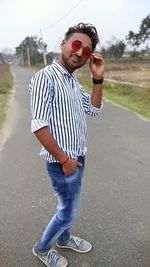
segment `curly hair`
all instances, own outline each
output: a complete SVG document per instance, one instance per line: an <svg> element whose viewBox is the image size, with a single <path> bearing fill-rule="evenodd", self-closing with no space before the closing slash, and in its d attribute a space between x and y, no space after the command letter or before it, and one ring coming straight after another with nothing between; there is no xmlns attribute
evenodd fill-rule
<svg viewBox="0 0 150 267"><path fill-rule="evenodd" d="M69 39L72 35L74 33L83 33L89 36L92 42L92 50L93 52L95 48L99 41L99 37L96 29L93 25L88 23L83 23L82 22L78 23L78 24L74 26L69 28L67 32L65 34L65 40Z"/></svg>

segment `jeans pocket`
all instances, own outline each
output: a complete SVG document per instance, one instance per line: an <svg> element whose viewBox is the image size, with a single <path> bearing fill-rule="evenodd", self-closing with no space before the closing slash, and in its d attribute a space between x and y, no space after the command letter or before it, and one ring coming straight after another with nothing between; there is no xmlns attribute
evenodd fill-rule
<svg viewBox="0 0 150 267"><path fill-rule="evenodd" d="M47 163L47 170L52 184L53 190L55 195L65 194L66 188L66 183L64 177L64 175L62 171L61 166L59 163Z"/></svg>
<svg viewBox="0 0 150 267"><path fill-rule="evenodd" d="M80 193L81 188L81 184L82 176L80 174L80 168L78 168L76 172L77 173L73 173L75 174L69 176L65 176L65 178L64 178L66 183L67 191L67 198L70 199L74 198L75 195Z"/></svg>

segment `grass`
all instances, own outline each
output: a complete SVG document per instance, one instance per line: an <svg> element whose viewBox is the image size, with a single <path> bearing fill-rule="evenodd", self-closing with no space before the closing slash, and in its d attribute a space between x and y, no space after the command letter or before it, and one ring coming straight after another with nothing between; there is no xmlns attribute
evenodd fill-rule
<svg viewBox="0 0 150 267"><path fill-rule="evenodd" d="M0 132L1 132L4 121L5 121L8 104L9 98L10 97L13 85L13 78L10 70L10 66L8 65L0 65Z"/></svg>
<svg viewBox="0 0 150 267"><path fill-rule="evenodd" d="M145 88L141 88L135 87L131 85L118 84L108 83L110 82L105 82L104 87L104 97L132 111L136 112L142 116L148 119L150 119L150 89Z"/></svg>
<svg viewBox="0 0 150 267"><path fill-rule="evenodd" d="M129 85L118 83L109 82L105 81L103 87L103 97L130 110L136 112L140 115L149 120L150 118L150 85L148 88L140 87L133 85ZM87 66L86 66L78 72L77 73L78 78L82 85L90 92L92 87L91 80ZM131 71L131 63L129 63L128 68L126 65L126 73L133 73L134 77L134 80L136 77L136 80L132 81L133 82L137 81L137 83L139 82L138 77L139 79L139 71L137 75L136 72ZM106 75L107 76L110 72L112 76L115 67L115 72L117 74L119 73L116 69L118 67L117 63L114 63L109 70L109 73L106 68L105 76ZM146 75L146 80L148 80L149 76L149 74ZM142 82L144 82L144 80L142 77ZM135 66L135 68L137 64L136 62Z"/></svg>

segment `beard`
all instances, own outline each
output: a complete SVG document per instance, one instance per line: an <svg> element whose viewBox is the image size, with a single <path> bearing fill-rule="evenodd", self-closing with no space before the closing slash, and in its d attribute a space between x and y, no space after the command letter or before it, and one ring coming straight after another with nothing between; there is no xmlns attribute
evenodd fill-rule
<svg viewBox="0 0 150 267"><path fill-rule="evenodd" d="M82 67L86 63L84 59L84 62L83 59L74 54L69 55L68 57L64 55L66 54L62 53L61 58L62 59L61 62L68 71L72 73L73 72L77 69Z"/></svg>

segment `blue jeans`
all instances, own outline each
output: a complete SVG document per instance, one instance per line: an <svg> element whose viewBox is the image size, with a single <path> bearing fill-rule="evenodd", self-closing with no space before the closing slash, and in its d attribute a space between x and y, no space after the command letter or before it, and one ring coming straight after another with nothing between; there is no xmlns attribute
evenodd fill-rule
<svg viewBox="0 0 150 267"><path fill-rule="evenodd" d="M66 177L63 173L61 165L58 163L46 163L47 170L52 184L54 194L57 198L58 204L56 213L51 220L47 226L42 236L38 242L38 248L41 250L45 250L50 249L57 240L58 238L59 243L63 244L67 243L70 238L70 231L71 227L75 222L79 216L80 202L80 196L82 180L84 172L85 162L85 157L79 157L78 160L82 165L77 170L75 174Z"/></svg>

